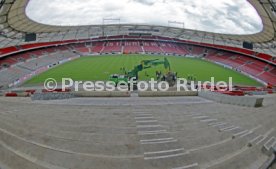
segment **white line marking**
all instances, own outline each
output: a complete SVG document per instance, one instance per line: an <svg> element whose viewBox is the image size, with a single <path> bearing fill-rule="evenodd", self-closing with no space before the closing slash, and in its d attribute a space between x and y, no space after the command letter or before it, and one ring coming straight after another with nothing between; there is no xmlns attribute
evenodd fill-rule
<svg viewBox="0 0 276 169"><path fill-rule="evenodd" d="M272 147L274 147L276 143L276 138L274 137L273 137L267 141L264 145L264 147L268 150Z"/></svg>
<svg viewBox="0 0 276 169"><path fill-rule="evenodd" d="M150 157L146 157L143 159L148 160L153 160L162 159L175 157L187 155L189 153L184 152L186 153L182 153L170 155L164 156Z"/></svg>
<svg viewBox="0 0 276 169"><path fill-rule="evenodd" d="M136 115L136 117L147 116L154 116L151 114L140 114Z"/></svg>
<svg viewBox="0 0 276 169"><path fill-rule="evenodd" d="M150 142L161 141L174 140L174 138L161 138L159 139L154 139L144 140L140 140L140 142Z"/></svg>
<svg viewBox="0 0 276 169"><path fill-rule="evenodd" d="M264 137L263 135L260 135L256 137L249 142L252 143L253 143Z"/></svg>
<svg viewBox="0 0 276 169"><path fill-rule="evenodd" d="M146 114L148 112L132 112L135 114Z"/></svg>
<svg viewBox="0 0 276 169"><path fill-rule="evenodd" d="M154 133L163 132L167 132L167 130L152 130L150 131L140 131L137 133Z"/></svg>
<svg viewBox="0 0 276 169"><path fill-rule="evenodd" d="M273 145L272 143L272 148L276 148L276 141L274 141Z"/></svg>
<svg viewBox="0 0 276 169"><path fill-rule="evenodd" d="M146 152L143 154L147 155L160 154L168 153L180 151L184 151L184 148L179 149L167 150L162 151L150 152Z"/></svg>
<svg viewBox="0 0 276 169"><path fill-rule="evenodd" d="M197 167L198 165L198 163L195 163L193 164L181 167L175 168L171 168L174 169L188 169L193 167Z"/></svg>
<svg viewBox="0 0 276 169"><path fill-rule="evenodd" d="M162 125L138 125L137 128L153 128L162 127Z"/></svg>
<svg viewBox="0 0 276 169"><path fill-rule="evenodd" d="M191 117L189 116L193 117L201 115L201 114L196 113L198 114L195 113L193 114L188 114L185 116Z"/></svg>
<svg viewBox="0 0 276 169"><path fill-rule="evenodd" d="M238 129L240 129L240 127L233 127L235 128L224 130L225 131L232 131Z"/></svg>
<svg viewBox="0 0 276 169"><path fill-rule="evenodd" d="M275 140L276 142L276 138L274 137L270 138L265 144L269 144L271 142Z"/></svg>
<svg viewBox="0 0 276 169"><path fill-rule="evenodd" d="M212 122L214 123L210 123L207 125L211 126L219 124L222 124L222 122Z"/></svg>
<svg viewBox="0 0 276 169"><path fill-rule="evenodd" d="M228 139L220 141L221 142L214 143L210 145L207 145L195 148L188 150L188 152L192 152L201 150L205 149L219 145L226 143L233 140L231 139L233 138L228 138Z"/></svg>
<svg viewBox="0 0 276 169"><path fill-rule="evenodd" d="M153 135L157 134L170 133L166 131L168 130L157 130L155 131L140 131L139 130L138 135Z"/></svg>
<svg viewBox="0 0 276 169"><path fill-rule="evenodd" d="M253 131L250 131L240 136L242 138L246 136L250 135L254 133Z"/></svg>
<svg viewBox="0 0 276 169"><path fill-rule="evenodd" d="M161 132L157 133L141 133L137 135L143 136L148 135L152 135L165 134L169 134L169 132Z"/></svg>
<svg viewBox="0 0 276 169"><path fill-rule="evenodd" d="M249 132L244 134L240 136L241 138L251 134L253 133L258 129L262 127L261 125L260 125L256 127L249 131Z"/></svg>
<svg viewBox="0 0 276 169"><path fill-rule="evenodd" d="M230 129L235 128L235 126L230 126L223 128L219 129L220 131L224 131Z"/></svg>
<svg viewBox="0 0 276 169"><path fill-rule="evenodd" d="M268 138L270 134L274 131L274 128L273 128L266 133L265 134L261 140L260 140L256 143L257 145L261 144L264 140Z"/></svg>
<svg viewBox="0 0 276 169"><path fill-rule="evenodd" d="M148 116L150 117L135 117L135 120L150 119L154 119L154 117L152 116Z"/></svg>
<svg viewBox="0 0 276 169"><path fill-rule="evenodd" d="M159 122L156 120L146 120L142 121L136 121L136 123L150 123Z"/></svg>
<svg viewBox="0 0 276 169"><path fill-rule="evenodd" d="M192 118L196 119L199 119L208 118L208 116L199 116L195 117Z"/></svg>
<svg viewBox="0 0 276 169"><path fill-rule="evenodd" d="M177 140L168 140L170 141L166 141L154 142L144 142L140 143L143 145L150 144L162 144L175 142L179 141Z"/></svg>
<svg viewBox="0 0 276 169"><path fill-rule="evenodd" d="M217 127L222 126L228 124L226 123L221 123L219 124L214 125L211 127Z"/></svg>
<svg viewBox="0 0 276 169"><path fill-rule="evenodd" d="M217 121L217 119L208 119L204 120L199 120L202 122L210 122Z"/></svg>
<svg viewBox="0 0 276 169"><path fill-rule="evenodd" d="M152 116L137 116L134 118L155 118Z"/></svg>
<svg viewBox="0 0 276 169"><path fill-rule="evenodd" d="M268 136L263 136L263 138L256 143L258 145L262 143L265 139L267 139Z"/></svg>
<svg viewBox="0 0 276 169"><path fill-rule="evenodd" d="M234 136L238 136L243 134L249 131L250 130L246 130L242 131L233 135Z"/></svg>
<svg viewBox="0 0 276 169"><path fill-rule="evenodd" d="M260 125L256 127L251 130L252 132L253 130L253 132L262 127L262 125Z"/></svg>

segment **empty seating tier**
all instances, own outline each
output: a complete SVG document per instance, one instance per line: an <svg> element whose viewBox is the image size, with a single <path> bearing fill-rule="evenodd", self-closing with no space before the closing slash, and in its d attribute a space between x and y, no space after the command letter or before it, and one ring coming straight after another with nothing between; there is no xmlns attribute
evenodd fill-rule
<svg viewBox="0 0 276 169"><path fill-rule="evenodd" d="M34 71L44 66L59 62L64 59L72 57L72 55L108 54L112 53L115 54L119 53L130 54L135 53L168 55L187 56L202 57L207 59L210 61L226 65L232 67L234 70L241 71L265 82L276 85L276 72L275 65L270 64L261 60L255 59L255 58L236 53L213 49L207 47L197 46L190 44L169 41L171 38L149 37L141 37L120 36L116 37L100 38L98 40L87 43L76 43L58 46L39 49L17 53L11 55L0 59L0 68L2 75L10 68L16 65L20 66L20 69L25 68ZM0 85L6 85L18 79L18 76L11 76L13 81L7 81L0 78ZM116 38L125 38L122 40L116 40ZM263 57L267 58L267 55L259 55ZM78 54L72 54L75 50ZM14 48L9 48L5 50L11 50ZM137 40L133 40L134 37Z"/></svg>

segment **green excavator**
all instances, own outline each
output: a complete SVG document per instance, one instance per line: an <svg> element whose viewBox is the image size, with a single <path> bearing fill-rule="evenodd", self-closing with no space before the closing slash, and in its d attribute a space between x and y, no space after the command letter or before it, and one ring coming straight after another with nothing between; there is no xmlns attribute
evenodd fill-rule
<svg viewBox="0 0 276 169"><path fill-rule="evenodd" d="M167 58L164 58L164 60L155 59L153 60L142 60L140 64L135 66L131 71L127 72L124 72L126 73L122 75L114 74L110 76L109 81L115 82L116 86L119 82L127 82L134 77L137 82L139 79L139 72L140 72L147 69L158 66L159 65L164 65L164 66L166 73L164 76L165 76L165 80L169 82L170 86L174 85L176 80L175 74L171 72L171 67L169 62Z"/></svg>

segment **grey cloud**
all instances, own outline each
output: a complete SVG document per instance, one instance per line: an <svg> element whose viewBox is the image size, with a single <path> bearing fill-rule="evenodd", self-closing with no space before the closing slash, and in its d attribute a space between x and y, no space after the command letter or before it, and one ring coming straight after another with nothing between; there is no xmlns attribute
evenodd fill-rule
<svg viewBox="0 0 276 169"><path fill-rule="evenodd" d="M146 5L150 5L150 6L154 4L155 4L156 1L154 0L132 0L135 2L141 3Z"/></svg>

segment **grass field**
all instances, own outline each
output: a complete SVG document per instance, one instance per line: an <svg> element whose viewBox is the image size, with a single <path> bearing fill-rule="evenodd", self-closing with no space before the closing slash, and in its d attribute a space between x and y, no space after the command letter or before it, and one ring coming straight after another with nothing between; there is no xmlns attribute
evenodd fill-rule
<svg viewBox="0 0 276 169"><path fill-rule="evenodd" d="M27 85L43 84L46 78L53 78L60 82L62 78L71 78L74 80L107 80L111 74L122 74L120 68L124 67L128 70L131 70L134 66L139 64L143 60L155 59L159 59L163 60L164 56L131 55L114 55L110 56L98 56L84 57L64 64L54 68L35 77L24 83ZM215 81L228 81L228 77L233 77L234 84L256 86L260 86L261 84L254 80L237 72L221 67L221 66L198 59L168 56L172 69L172 71L177 72L179 77L187 78L188 75L194 75L198 80L205 81L210 80L211 77L215 77ZM147 80L151 77L155 77L156 70L164 72L164 68L161 64L159 66L140 72L139 76L139 80ZM148 78L146 74L150 75Z"/></svg>

